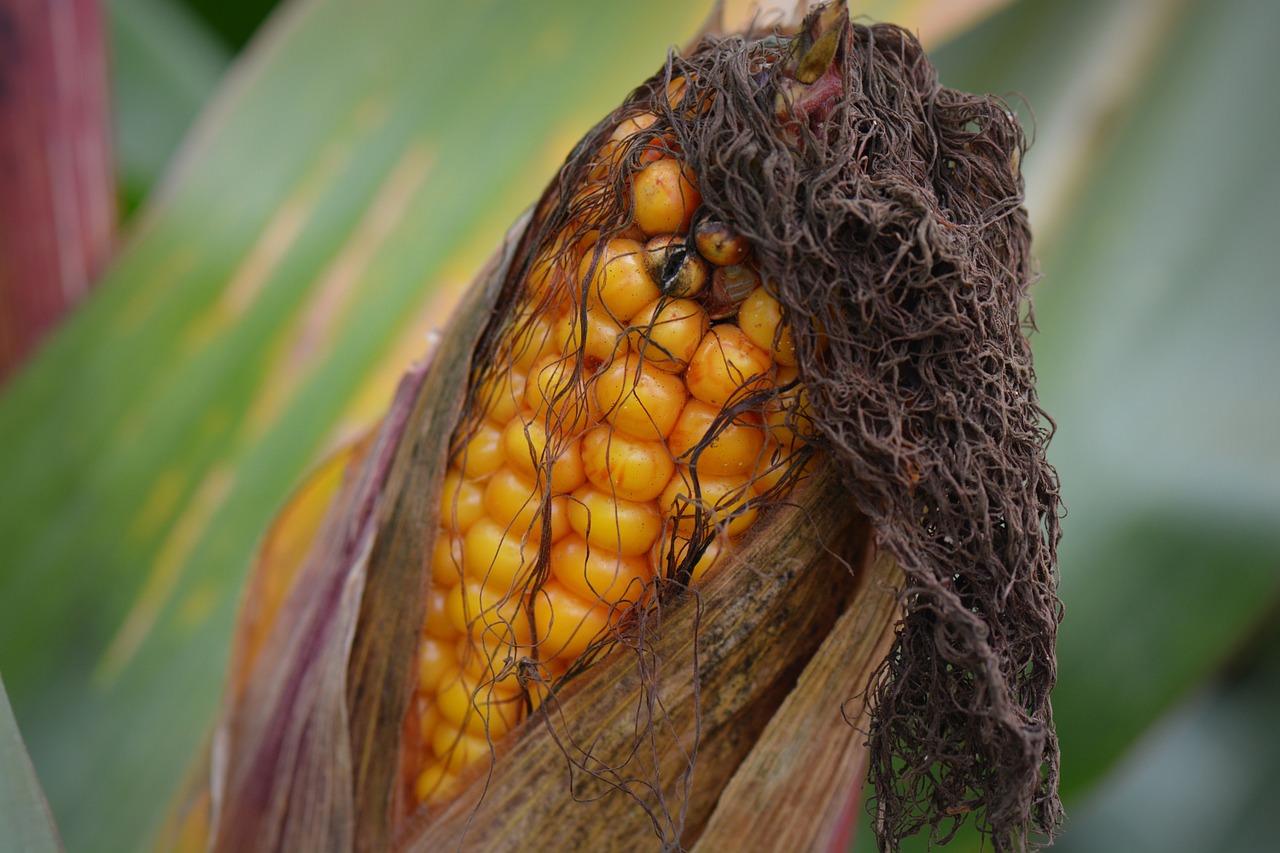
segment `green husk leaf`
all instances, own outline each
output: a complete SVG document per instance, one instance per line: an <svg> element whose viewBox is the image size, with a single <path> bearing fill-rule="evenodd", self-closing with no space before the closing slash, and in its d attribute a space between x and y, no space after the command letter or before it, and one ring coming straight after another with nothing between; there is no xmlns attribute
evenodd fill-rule
<svg viewBox="0 0 1280 853"><path fill-rule="evenodd" d="M55 825L11 710L3 681L0 679L0 836L8 849L30 853L61 853L63 848Z"/></svg>

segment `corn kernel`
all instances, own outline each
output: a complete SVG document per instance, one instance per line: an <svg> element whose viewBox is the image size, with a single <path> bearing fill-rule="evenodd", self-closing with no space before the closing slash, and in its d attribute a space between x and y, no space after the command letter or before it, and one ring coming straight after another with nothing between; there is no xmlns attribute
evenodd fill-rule
<svg viewBox="0 0 1280 853"><path fill-rule="evenodd" d="M444 678L457 668L458 664L451 644L447 641L435 637L425 636L420 639L418 660L419 664L418 681L420 688L427 691L434 691L441 685Z"/></svg>
<svg viewBox="0 0 1280 853"><path fill-rule="evenodd" d="M447 530L464 533L484 514L483 501L484 488L482 484L464 480L455 469L447 473L442 483L440 516L442 526Z"/></svg>
<svg viewBox="0 0 1280 853"><path fill-rule="evenodd" d="M689 537L669 528L657 544L653 557L656 564L664 574L670 577L687 559L692 543ZM703 550L691 569L690 584L697 585L715 565L724 548L722 537L711 537L705 544Z"/></svg>
<svg viewBox="0 0 1280 853"><path fill-rule="evenodd" d="M625 603L635 603L640 601L651 576L647 555L624 556L589 546L583 537L573 534L560 541L552 548L550 558L552 572L557 580L573 593L588 601L599 600L615 607Z"/></svg>
<svg viewBox="0 0 1280 853"><path fill-rule="evenodd" d="M544 356L555 353L555 342L548 319L539 317L534 319L525 321L514 331L511 352L512 369L528 374L535 362Z"/></svg>
<svg viewBox="0 0 1280 853"><path fill-rule="evenodd" d="M519 658L527 652L495 636L487 636L481 640L470 637L461 638L456 645L457 660L465 672L482 684L493 683L501 684L514 689L519 689L517 674L517 665Z"/></svg>
<svg viewBox="0 0 1280 853"><path fill-rule="evenodd" d="M519 590L512 591L508 586L498 590L479 582L463 582L448 591L445 607L446 621L458 633L467 634L481 641L494 637L513 640L520 644L527 644L527 620L522 610L523 598ZM457 633L450 632L449 638L456 638Z"/></svg>
<svg viewBox="0 0 1280 853"><path fill-rule="evenodd" d="M597 309L587 312L585 323L577 310L566 311L554 322L553 331L556 341L562 352L569 353L581 351L588 364L605 362L625 352L630 346L621 326L605 311Z"/></svg>
<svg viewBox="0 0 1280 853"><path fill-rule="evenodd" d="M765 407L765 422L772 436L785 448L791 448L797 440L803 440L814 435L816 430L811 413L808 389L801 385L786 386L794 382L797 375L795 368L783 367L777 371L777 384L786 389L779 391L776 398L768 401Z"/></svg>
<svg viewBox="0 0 1280 853"><path fill-rule="evenodd" d="M645 359L646 363L665 371L676 373L683 372L711 325L705 310L692 300L660 298L641 309L633 318L628 334L632 347Z"/></svg>
<svg viewBox="0 0 1280 853"><path fill-rule="evenodd" d="M535 565L538 551L537 540L533 537L522 543L527 526L523 528L510 527L492 518L484 518L463 537L463 566L467 576L488 586L495 591L510 591L522 584ZM459 586L473 587L478 584L464 584ZM473 619L476 612L469 614Z"/></svg>
<svg viewBox="0 0 1280 853"><path fill-rule="evenodd" d="M448 601L451 590L433 584L429 587L426 599L425 610L424 633L430 637L447 640L453 640L457 635L457 631L452 625L448 616ZM464 585L460 583L453 585L452 590L460 589Z"/></svg>
<svg viewBox="0 0 1280 853"><path fill-rule="evenodd" d="M742 331L757 347L772 354L774 360L782 365L793 366L797 364L795 350L790 328L782 322L781 304L762 286L755 288L739 308L738 315L738 324Z"/></svg>
<svg viewBox="0 0 1280 853"><path fill-rule="evenodd" d="M569 273L573 267L566 267L565 259L573 241L572 233L563 230L553 238L550 244L540 252L530 267L526 280L527 305L536 306L548 301L553 301L558 295L562 294L569 280Z"/></svg>
<svg viewBox="0 0 1280 853"><path fill-rule="evenodd" d="M792 483L798 482L806 476L814 463L814 456L810 456L805 462L803 467L797 467L798 460L795 456L796 449L794 445L782 445L776 439L770 438L760 456L760 461L752 475L751 488L757 494L763 494L774 488L789 474Z"/></svg>
<svg viewBox="0 0 1280 853"><path fill-rule="evenodd" d="M573 359L554 354L548 354L539 359L532 367L526 387L525 400L535 419L544 418L550 428L562 434L573 434L585 427L587 422L586 394L576 369Z"/></svg>
<svg viewBox="0 0 1280 853"><path fill-rule="evenodd" d="M620 325L627 323L638 310L662 294L645 267L643 246L638 241L616 237L606 243L602 251L585 253L579 267L579 280L587 283L587 308L589 312L601 311Z"/></svg>
<svg viewBox="0 0 1280 853"><path fill-rule="evenodd" d="M540 539L544 533L544 518L548 508L550 512L551 542L568 532L566 513L566 499L562 496L552 497L545 510L540 492L533 480L505 465L494 473L487 483L485 494L485 505L491 520L507 533L507 537L519 541L527 536L531 542Z"/></svg>
<svg viewBox="0 0 1280 853"><path fill-rule="evenodd" d="M594 382L594 401L599 414L617 429L633 437L648 440L661 440L670 433L686 401L688 392L679 377L659 370L647 369L638 355L633 350L623 359L615 361L597 375Z"/></svg>
<svg viewBox="0 0 1280 853"><path fill-rule="evenodd" d="M645 245L644 263L649 274L666 296L680 298L692 296L702 291L709 278L706 263L698 254L690 249L685 239L676 235L663 235L650 239Z"/></svg>
<svg viewBox="0 0 1280 853"><path fill-rule="evenodd" d="M608 605L597 600L587 601L571 592L555 580L550 580L533 596L533 611L538 634L539 657L564 659L569 661L582 655L592 643L601 637L609 626L611 609Z"/></svg>
<svg viewBox="0 0 1280 853"><path fill-rule="evenodd" d="M527 413L510 421L503 432L504 453L507 464L527 478L545 481L547 469L547 437L545 427L541 420ZM563 449L553 448L557 453L550 467L552 492L556 494L570 492L586 481L581 455L579 441L575 439L564 444Z"/></svg>
<svg viewBox="0 0 1280 853"><path fill-rule="evenodd" d="M574 492L568 508L570 524L577 533L583 536L592 547L627 555L641 554L648 550L661 531L662 522L657 510L649 503L639 503L617 498L591 485L585 485Z"/></svg>
<svg viewBox="0 0 1280 853"><path fill-rule="evenodd" d="M695 479L685 466L681 466L658 501L665 517L675 520L675 530L686 536L693 533L697 525L714 525L718 528L723 527L725 535L734 536L741 534L755 521L759 510L744 506L754 496L749 486L749 478L745 476L719 477L700 475Z"/></svg>
<svg viewBox="0 0 1280 853"><path fill-rule="evenodd" d="M680 104L684 97L687 89L687 80L682 76L678 76L671 79L666 86L665 92L669 106L674 108Z"/></svg>
<svg viewBox="0 0 1280 853"><path fill-rule="evenodd" d="M758 464L765 438L765 432L758 415L744 414L721 426L710 441L698 449L699 443L705 440L721 411L717 407L692 398L686 404L668 440L668 446L672 455L687 466L695 466L698 474L719 475L737 475L752 471Z"/></svg>
<svg viewBox="0 0 1280 853"><path fill-rule="evenodd" d="M694 240L700 255L708 261L718 266L728 266L740 264L746 259L751 247L749 241L729 228L726 224L720 221L707 219L701 222L695 230Z"/></svg>
<svg viewBox="0 0 1280 853"><path fill-rule="evenodd" d="M492 756L490 742L486 737L474 735L444 727L438 727L433 737L431 745L432 751L450 771L461 774L467 767L484 759L488 759Z"/></svg>
<svg viewBox="0 0 1280 853"><path fill-rule="evenodd" d="M442 718L434 700L429 698L423 693L419 693L415 700L415 710L417 714L419 726L419 737L424 744L429 744ZM430 692L434 693L434 684Z"/></svg>
<svg viewBox="0 0 1280 853"><path fill-rule="evenodd" d="M482 478L494 472L502 464L503 458L500 427L487 420L478 424L457 453L458 466L464 478L474 480Z"/></svg>
<svg viewBox="0 0 1280 853"><path fill-rule="evenodd" d="M761 283L760 275L752 265L738 264L722 267L717 267L712 276L712 298L724 307L715 314L717 318L731 315L736 312L738 307Z"/></svg>
<svg viewBox="0 0 1280 853"><path fill-rule="evenodd" d="M581 448L584 471L588 479L601 491L627 500L641 502L654 500L661 494L676 468L670 453L662 442L643 441L605 427L598 427L589 431L583 436Z"/></svg>
<svg viewBox="0 0 1280 853"><path fill-rule="evenodd" d="M732 399L741 399L748 393L768 387L772 382L770 375L771 361L768 354L754 345L737 326L723 324L712 327L702 340L690 362L686 377L689 393L698 399L717 407L723 406Z"/></svg>
<svg viewBox="0 0 1280 853"><path fill-rule="evenodd" d="M484 409L489 419L501 427L517 415L524 397L526 374L517 370L499 370L485 380L476 396L477 404Z"/></svg>
<svg viewBox="0 0 1280 853"><path fill-rule="evenodd" d="M432 554L432 581L436 586L447 587L459 582L461 576L462 556L462 536L441 529L438 533Z"/></svg>
<svg viewBox="0 0 1280 853"><path fill-rule="evenodd" d="M456 772L452 772L442 763L436 763L429 766L420 773L415 783L414 789L415 797L420 801L425 801L433 805L444 803L453 797L460 787L460 778Z"/></svg>
<svg viewBox="0 0 1280 853"><path fill-rule="evenodd" d="M648 164L636 174L633 183L635 221L648 236L670 233L683 233L688 230L693 213L701 203L701 196L688 171L675 158L663 158Z"/></svg>
<svg viewBox="0 0 1280 853"><path fill-rule="evenodd" d="M617 141L627 140L640 131L648 128L654 124L658 117L652 112L645 111L631 115L619 122L610 136L610 140Z"/></svg>
<svg viewBox="0 0 1280 853"><path fill-rule="evenodd" d="M479 737L500 737L518 722L523 707L519 688L500 684L484 683L459 670L438 693L437 704L443 718L461 730ZM437 731L451 732L446 726L440 726Z"/></svg>

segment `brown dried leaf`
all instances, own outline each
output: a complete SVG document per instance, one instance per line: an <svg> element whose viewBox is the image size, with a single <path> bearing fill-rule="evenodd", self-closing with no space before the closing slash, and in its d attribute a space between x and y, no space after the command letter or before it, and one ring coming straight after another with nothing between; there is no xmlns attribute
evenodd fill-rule
<svg viewBox="0 0 1280 853"><path fill-rule="evenodd" d="M901 614L897 591L903 583L902 571L891 556L871 548L863 562L855 596L814 656L752 750L734 774L693 851L703 853L724 850L783 851L806 850L847 851L867 769L866 729L871 715L865 688L892 645L894 626Z"/></svg>

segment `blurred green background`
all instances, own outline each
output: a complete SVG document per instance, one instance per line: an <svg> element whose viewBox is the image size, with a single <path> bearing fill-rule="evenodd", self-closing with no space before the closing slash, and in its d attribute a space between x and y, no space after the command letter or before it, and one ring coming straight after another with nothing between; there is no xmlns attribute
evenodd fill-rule
<svg viewBox="0 0 1280 853"><path fill-rule="evenodd" d="M95 294L0 392L0 542L0 676L68 850L138 850L155 834L215 715L240 584L266 524L309 465L376 416L398 371L425 348L426 334L582 132L699 27L709 4L656 0L644 7L586 2L454 3L412 0L217 3L212 0L109 0L124 241ZM1280 825L1280 591L1280 294L1270 253L1280 235L1280 172L1273 152L1280 129L1279 4L1242 0L1055 0L916 2L880 0L853 9L920 28L948 86L1003 94L1035 137L1024 163L1042 278L1035 286L1037 364L1043 401L1059 426L1051 451L1065 497L1058 714L1069 821L1056 849L1071 851L1274 850ZM18 774L7 733L0 713L0 774Z"/></svg>

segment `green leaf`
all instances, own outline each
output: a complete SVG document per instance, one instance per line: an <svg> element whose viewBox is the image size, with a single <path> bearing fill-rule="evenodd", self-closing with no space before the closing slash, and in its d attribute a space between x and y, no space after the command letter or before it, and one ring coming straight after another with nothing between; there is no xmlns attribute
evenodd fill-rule
<svg viewBox="0 0 1280 853"><path fill-rule="evenodd" d="M1280 131L1280 115L1267 82L1280 68L1262 35L1280 25L1280 8L1240 1L1174 5L1168 26L1131 104L1114 121L1108 137L1090 156L1091 178L1051 242L1036 303L1043 331L1037 351L1045 405L1060 421L1052 456L1061 470L1069 515L1061 555L1066 616L1060 640L1061 690L1055 698L1066 761L1065 790L1079 791L1108 767L1142 730L1213 671L1248 635L1280 590L1280 448L1273 429L1280 420L1280 398L1266 389L1265 366L1280 362L1274 325L1280 306L1267 247L1278 231L1274 203L1280 184L1268 139Z"/></svg>
<svg viewBox="0 0 1280 853"><path fill-rule="evenodd" d="M5 839L6 849L22 853L53 853L63 850L53 821L12 712L4 685L0 679L0 838Z"/></svg>
<svg viewBox="0 0 1280 853"><path fill-rule="evenodd" d="M119 181L127 209L134 209L161 177L180 141L213 91L231 58L227 49L179 4L170 0L112 0L107 6L111 48L112 91L116 130L116 156Z"/></svg>

